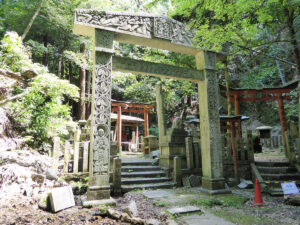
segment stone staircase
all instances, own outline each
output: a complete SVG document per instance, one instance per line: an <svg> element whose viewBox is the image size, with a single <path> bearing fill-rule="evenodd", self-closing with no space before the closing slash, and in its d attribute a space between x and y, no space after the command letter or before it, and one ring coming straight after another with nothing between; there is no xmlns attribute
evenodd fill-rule
<svg viewBox="0 0 300 225"><path fill-rule="evenodd" d="M154 160L136 159L122 159L121 187L123 193L131 191L137 189L152 189L173 188L174 184L171 178L168 178L163 170L158 166L153 165Z"/></svg>
<svg viewBox="0 0 300 225"><path fill-rule="evenodd" d="M299 182L300 180L300 174L294 166L293 166L288 162L255 162L255 163L260 174L265 182L272 181L278 181L279 183L273 183L267 184L267 193L268 191L271 196L282 196L283 192L280 183L285 181L294 181Z"/></svg>

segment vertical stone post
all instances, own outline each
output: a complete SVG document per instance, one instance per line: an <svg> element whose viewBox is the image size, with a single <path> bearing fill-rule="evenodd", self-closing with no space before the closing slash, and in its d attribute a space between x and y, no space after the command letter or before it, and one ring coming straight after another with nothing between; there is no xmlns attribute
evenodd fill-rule
<svg viewBox="0 0 300 225"><path fill-rule="evenodd" d="M112 61L113 47L114 33L109 31L95 29L94 42L94 74L92 84L92 97L93 95L91 119L92 118L91 134L90 163L89 167L90 175L89 186L87 195L88 201L93 200L110 199L109 169L110 157L110 137L111 123L110 119L111 107L111 83Z"/></svg>
<svg viewBox="0 0 300 225"><path fill-rule="evenodd" d="M189 169L193 169L194 167L194 160L193 147L192 138L190 137L186 137L185 140L186 147L186 151L187 167Z"/></svg>
<svg viewBox="0 0 300 225"><path fill-rule="evenodd" d="M68 173L68 168L70 157L70 155L71 145L69 141L67 141L65 142L64 151L64 173Z"/></svg>
<svg viewBox="0 0 300 225"><path fill-rule="evenodd" d="M174 163L173 178L174 182L177 187L181 186L181 159L181 158L177 156L175 157L174 158Z"/></svg>
<svg viewBox="0 0 300 225"><path fill-rule="evenodd" d="M87 141L85 142L83 142L83 172L88 172L88 164L89 156L88 152L89 146L89 142Z"/></svg>
<svg viewBox="0 0 300 225"><path fill-rule="evenodd" d="M113 181L114 195L121 195L121 159L117 158L114 158L113 161Z"/></svg>
<svg viewBox="0 0 300 225"><path fill-rule="evenodd" d="M246 144L247 148L248 160L252 162L254 162L254 157L253 142L252 131L250 130L246 130Z"/></svg>
<svg viewBox="0 0 300 225"><path fill-rule="evenodd" d="M54 137L53 142L54 142L53 147L53 156L52 154L53 160L53 165L52 163L53 170L57 171L58 169L59 156L60 152L60 138L58 137Z"/></svg>
<svg viewBox="0 0 300 225"><path fill-rule="evenodd" d="M218 106L219 108L219 94L218 81L216 73L216 53L207 51L199 51L195 57L196 59L197 69L204 71L204 81L198 81L199 104L200 120L201 141L202 163L202 170L203 174L202 181L202 186L203 190L213 194L216 193L226 192L225 187L225 181L223 177L223 170L222 151L221 144L220 123Z"/></svg>
<svg viewBox="0 0 300 225"><path fill-rule="evenodd" d="M162 86L160 82L158 82L155 87L156 91L156 96L157 114L158 121L159 137L159 143L163 142L162 141L162 137L166 135L165 128L164 111L164 103L162 90Z"/></svg>
<svg viewBox="0 0 300 225"><path fill-rule="evenodd" d="M79 162L80 146L80 142L74 142L74 150L73 165L73 173L78 173L79 169Z"/></svg>

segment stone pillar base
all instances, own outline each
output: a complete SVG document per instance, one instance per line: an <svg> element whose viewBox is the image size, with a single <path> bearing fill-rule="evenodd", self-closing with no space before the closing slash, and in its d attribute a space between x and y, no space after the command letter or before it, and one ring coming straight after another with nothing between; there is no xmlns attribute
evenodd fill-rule
<svg viewBox="0 0 300 225"><path fill-rule="evenodd" d="M225 180L224 178L212 179L204 177L202 177L202 186L201 190L207 193L212 194L216 194L231 193L231 191L227 188L225 186Z"/></svg>
<svg viewBox="0 0 300 225"><path fill-rule="evenodd" d="M95 200L110 199L110 191L109 178L109 174L105 175L95 175L89 178L91 179L90 182L88 189L87 195L87 199L88 201Z"/></svg>

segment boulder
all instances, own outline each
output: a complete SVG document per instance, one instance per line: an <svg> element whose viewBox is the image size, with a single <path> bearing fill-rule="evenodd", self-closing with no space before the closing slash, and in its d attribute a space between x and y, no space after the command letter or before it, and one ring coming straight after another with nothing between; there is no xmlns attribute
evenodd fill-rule
<svg viewBox="0 0 300 225"><path fill-rule="evenodd" d="M128 206L129 207L125 208L124 212L125 212L131 217L136 217L138 216L138 212L137 208L136 203L135 201L131 201Z"/></svg>
<svg viewBox="0 0 300 225"><path fill-rule="evenodd" d="M58 177L56 173L53 169L48 169L46 172L46 178L49 180L56 180L54 181L58 180Z"/></svg>

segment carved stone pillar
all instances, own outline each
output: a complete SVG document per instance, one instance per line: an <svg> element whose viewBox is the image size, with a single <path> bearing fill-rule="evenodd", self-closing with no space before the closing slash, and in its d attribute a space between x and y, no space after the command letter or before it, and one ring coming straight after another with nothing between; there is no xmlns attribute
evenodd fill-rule
<svg viewBox="0 0 300 225"><path fill-rule="evenodd" d="M88 191L88 201L94 200L109 199L110 197L109 171L110 165L110 137L111 123L110 119L111 107L111 82L112 60L114 33L109 31L95 29L94 46L94 69L93 84L92 88L93 92L92 111L91 143L90 156L90 181Z"/></svg>
<svg viewBox="0 0 300 225"><path fill-rule="evenodd" d="M165 129L164 110L164 102L162 90L162 86L160 82L158 83L157 83L155 87L156 89L156 95L157 113L158 120L159 136L159 143L161 143L163 138L166 134Z"/></svg>
<svg viewBox="0 0 300 225"><path fill-rule="evenodd" d="M202 189L212 194L227 192L225 188L225 181L223 177L223 166L221 142L219 111L218 109L219 105L219 95L218 82L216 72L216 53L212 52L201 51L196 56L197 69L203 70L204 74L204 81L198 82L199 101L200 123L201 142L202 160L202 170L203 174L202 181Z"/></svg>

